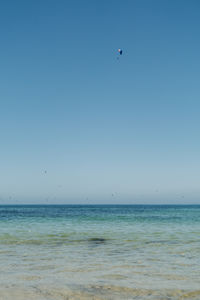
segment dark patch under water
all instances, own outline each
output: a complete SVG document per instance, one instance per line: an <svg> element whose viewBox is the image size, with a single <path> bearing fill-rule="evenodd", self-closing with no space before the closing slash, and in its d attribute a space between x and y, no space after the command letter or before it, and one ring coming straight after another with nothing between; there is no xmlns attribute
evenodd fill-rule
<svg viewBox="0 0 200 300"><path fill-rule="evenodd" d="M98 244L96 245L101 244L105 244L106 243L106 239L105 238L101 238L95 237L96 238L91 238L87 240L92 244Z"/></svg>

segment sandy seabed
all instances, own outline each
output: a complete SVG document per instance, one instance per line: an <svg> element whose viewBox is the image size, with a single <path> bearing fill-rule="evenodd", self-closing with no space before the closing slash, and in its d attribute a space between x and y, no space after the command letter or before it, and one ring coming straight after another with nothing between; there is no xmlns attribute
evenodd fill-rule
<svg viewBox="0 0 200 300"><path fill-rule="evenodd" d="M187 299L200 300L200 289L195 291L179 290L170 290L165 289L161 290L141 289L128 288L124 287L116 286L109 286L93 285L85 287L81 286L77 286L72 289L68 288L61 288L42 286L31 286L28 288L19 288L14 286L10 287L0 288L0 299L3 300L69 300L120 300L122 299L127 300L132 299L143 300L171 300Z"/></svg>

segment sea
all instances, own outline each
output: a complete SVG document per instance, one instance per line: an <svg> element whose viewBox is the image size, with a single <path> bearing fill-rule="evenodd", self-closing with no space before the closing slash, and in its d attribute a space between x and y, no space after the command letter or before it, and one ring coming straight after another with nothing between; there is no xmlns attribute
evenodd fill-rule
<svg viewBox="0 0 200 300"><path fill-rule="evenodd" d="M66 299L70 300L135 299L150 300L163 299L200 299L200 206L196 205L8 205L0 205L0 300L49 300Z"/></svg>

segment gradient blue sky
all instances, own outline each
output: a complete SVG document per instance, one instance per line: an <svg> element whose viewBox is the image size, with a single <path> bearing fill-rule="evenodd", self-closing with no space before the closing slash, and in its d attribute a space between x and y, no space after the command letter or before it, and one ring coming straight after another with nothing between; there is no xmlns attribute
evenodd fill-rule
<svg viewBox="0 0 200 300"><path fill-rule="evenodd" d="M1 1L0 18L0 141L0 203L200 203L200 43L200 2L196 0L128 0L122 1L114 0L37 0L31 1L19 0ZM120 59L116 60L118 48L123 48L124 54Z"/></svg>

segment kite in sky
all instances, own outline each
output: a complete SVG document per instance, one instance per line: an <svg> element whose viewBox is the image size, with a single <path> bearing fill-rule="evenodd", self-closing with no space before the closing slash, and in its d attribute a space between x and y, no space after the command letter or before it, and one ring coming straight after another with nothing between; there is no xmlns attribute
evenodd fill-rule
<svg viewBox="0 0 200 300"><path fill-rule="evenodd" d="M116 58L119 59L119 58L122 54L123 53L122 49L118 49L119 56Z"/></svg>

